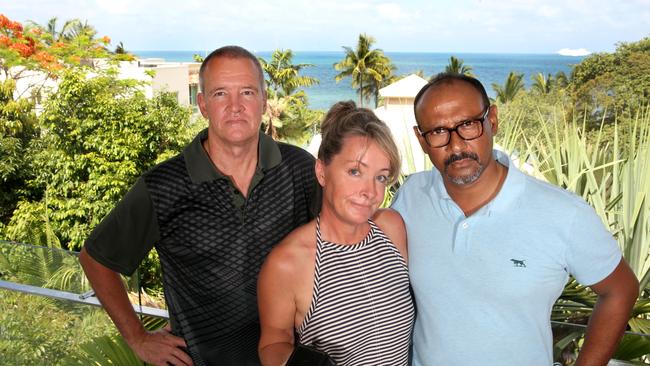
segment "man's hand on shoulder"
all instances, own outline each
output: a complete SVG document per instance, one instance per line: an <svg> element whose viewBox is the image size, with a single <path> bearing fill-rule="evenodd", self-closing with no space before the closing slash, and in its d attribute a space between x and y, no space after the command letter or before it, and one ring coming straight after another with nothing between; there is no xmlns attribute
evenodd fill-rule
<svg viewBox="0 0 650 366"><path fill-rule="evenodd" d="M168 327L166 327L154 332L144 332L136 339L130 341L129 345L141 360L153 365L162 366L174 365L176 366L193 365L192 358L183 350L186 346L185 341L181 338L173 335Z"/></svg>

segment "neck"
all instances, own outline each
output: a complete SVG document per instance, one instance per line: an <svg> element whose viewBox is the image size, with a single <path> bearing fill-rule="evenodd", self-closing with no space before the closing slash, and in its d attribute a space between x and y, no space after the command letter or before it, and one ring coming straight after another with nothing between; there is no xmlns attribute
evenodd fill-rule
<svg viewBox="0 0 650 366"><path fill-rule="evenodd" d="M499 192L507 175L508 168L493 159L488 166L476 181L470 184L462 185L457 185L445 180L445 187L449 195L452 199L463 211L466 217L472 215L492 200Z"/></svg>
<svg viewBox="0 0 650 366"><path fill-rule="evenodd" d="M208 138L203 142L203 146L215 167L224 175L229 177L233 183L242 194L246 196L253 176L257 167L258 153L258 145L259 137L249 142L239 145L225 144L208 134Z"/></svg>
<svg viewBox="0 0 650 366"><path fill-rule="evenodd" d="M325 240L333 243L342 244L356 244L365 238L370 230L370 226L367 221L363 223L350 223L344 221L324 204L321 210L320 217L320 225L321 237Z"/></svg>

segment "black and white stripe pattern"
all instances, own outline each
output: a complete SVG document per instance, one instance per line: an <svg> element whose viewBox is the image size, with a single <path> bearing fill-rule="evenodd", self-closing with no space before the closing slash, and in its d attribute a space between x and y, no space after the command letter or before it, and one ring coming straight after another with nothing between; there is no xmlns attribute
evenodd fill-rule
<svg viewBox="0 0 650 366"><path fill-rule="evenodd" d="M407 365L410 338L414 317L414 308L409 289L409 278L406 263L396 247L370 219L370 230L365 239L359 243L351 245L341 245L325 241L321 238L319 221L317 221L317 249L314 288L310 308L297 332L301 343L312 346L329 354L338 366L352 365L356 366L371 365Z"/></svg>

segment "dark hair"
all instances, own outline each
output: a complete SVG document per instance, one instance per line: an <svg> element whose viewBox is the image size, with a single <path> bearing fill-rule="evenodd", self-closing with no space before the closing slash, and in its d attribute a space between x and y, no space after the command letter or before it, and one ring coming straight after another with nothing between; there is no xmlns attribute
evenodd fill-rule
<svg viewBox="0 0 650 366"><path fill-rule="evenodd" d="M488 96L484 87L479 80L473 77L457 73L443 72L445 73L440 73L431 78L427 84L423 86L416 96L414 102L414 115L419 126L419 122L417 119L417 106L420 100L427 90L443 85L448 85L458 81L467 83L475 89L481 96L484 107L490 106L490 102Z"/></svg>
<svg viewBox="0 0 650 366"><path fill-rule="evenodd" d="M200 91L204 93L204 73L210 61L221 57L234 59L235 58L242 58L251 60L254 64L258 71L258 75L260 82L261 92L265 93L264 75L262 66L256 56L247 50L239 46L230 45L228 46L224 46L213 51L204 59L200 67L199 74L199 83Z"/></svg>
<svg viewBox="0 0 650 366"><path fill-rule="evenodd" d="M369 138L377 144L381 150L387 154L390 163L389 180L389 184L394 183L397 179L400 172L401 161L399 151L393 139L389 127L382 121L369 109L357 107L353 101L345 101L334 104L327 113L321 125L321 129L322 141L318 153L318 158L326 165L330 163L333 157L339 153L342 149L344 139L349 136L360 136Z"/></svg>

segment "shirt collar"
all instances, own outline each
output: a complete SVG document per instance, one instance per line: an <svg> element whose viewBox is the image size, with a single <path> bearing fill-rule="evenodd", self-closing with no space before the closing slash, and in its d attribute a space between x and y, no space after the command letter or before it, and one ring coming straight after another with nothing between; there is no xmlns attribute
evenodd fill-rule
<svg viewBox="0 0 650 366"><path fill-rule="evenodd" d="M484 212L488 214L494 211L502 211L510 209L517 201L517 199L524 188L525 182L525 178L523 174L512 162L509 156L505 153L499 150L493 150L493 158L497 161L508 168L507 176L500 190L497 194L487 205L482 208L479 212ZM442 176L435 167L431 169L431 188L436 196L443 200L453 201L446 190Z"/></svg>
<svg viewBox="0 0 650 366"><path fill-rule="evenodd" d="M190 178L194 184L220 179L225 177L214 165L209 156L203 147L203 142L208 138L208 129L203 129L184 150L182 154L184 158ZM258 161L257 170L266 171L278 165L282 160L281 153L278 144L269 136L260 131L258 146Z"/></svg>
<svg viewBox="0 0 650 366"><path fill-rule="evenodd" d="M493 150L495 160L508 168L507 176L497 195L486 206L487 213L495 211L506 211L511 209L518 202L518 198L524 189L525 183L525 178L524 173L519 170L507 154L498 150Z"/></svg>

